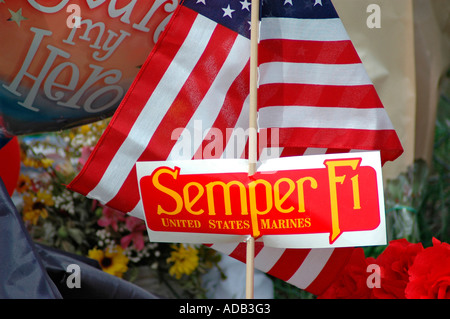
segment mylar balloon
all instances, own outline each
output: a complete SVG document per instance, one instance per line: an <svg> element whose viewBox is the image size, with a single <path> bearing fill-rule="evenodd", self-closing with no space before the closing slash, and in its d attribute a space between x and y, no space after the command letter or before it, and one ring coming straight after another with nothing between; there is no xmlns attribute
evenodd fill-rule
<svg viewBox="0 0 450 319"><path fill-rule="evenodd" d="M0 96L0 135L6 136L59 130L95 121L112 115L153 47L176 7L178 1L158 0L26 0L0 1Z"/></svg>

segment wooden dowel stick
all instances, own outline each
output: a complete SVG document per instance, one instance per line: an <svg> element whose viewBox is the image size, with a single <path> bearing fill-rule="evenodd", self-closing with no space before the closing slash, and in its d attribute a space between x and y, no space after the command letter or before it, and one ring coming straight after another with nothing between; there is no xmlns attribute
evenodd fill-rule
<svg viewBox="0 0 450 319"><path fill-rule="evenodd" d="M249 236L248 240L247 238L246 261L246 299L253 299L254 297L254 261L255 243L255 239L253 236Z"/></svg>
<svg viewBox="0 0 450 319"><path fill-rule="evenodd" d="M257 157L258 153L257 140L257 108L258 64L258 53L259 31L259 0L252 0L251 7L251 41L250 64L250 99L249 122L249 176L255 174L256 170ZM254 299L254 263L255 241L255 237L251 236L247 239L246 262L246 299Z"/></svg>
<svg viewBox="0 0 450 319"><path fill-rule="evenodd" d="M251 41L250 64L250 99L249 122L249 174L250 176L254 174L256 170L257 154L258 153L257 146L257 108L258 64L258 52L259 30L259 0L252 0L251 9Z"/></svg>

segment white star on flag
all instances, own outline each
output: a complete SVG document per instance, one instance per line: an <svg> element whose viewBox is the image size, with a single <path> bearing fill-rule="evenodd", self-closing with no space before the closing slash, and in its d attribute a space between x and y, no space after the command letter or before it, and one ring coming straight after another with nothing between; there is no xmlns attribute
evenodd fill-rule
<svg viewBox="0 0 450 319"><path fill-rule="evenodd" d="M314 6L317 6L315 5L320 4L320 6L324 6L322 4L322 0L315 0Z"/></svg>
<svg viewBox="0 0 450 319"><path fill-rule="evenodd" d="M246 0L242 1L240 1L240 2L242 6L242 10L247 9L245 10L250 11L250 8L249 8L251 4L252 3L250 3Z"/></svg>
<svg viewBox="0 0 450 319"><path fill-rule="evenodd" d="M232 12L236 11L232 9L231 10L230 5L228 5L227 8L223 8L221 9L225 12L224 13L223 17L228 16L231 18L232 18Z"/></svg>

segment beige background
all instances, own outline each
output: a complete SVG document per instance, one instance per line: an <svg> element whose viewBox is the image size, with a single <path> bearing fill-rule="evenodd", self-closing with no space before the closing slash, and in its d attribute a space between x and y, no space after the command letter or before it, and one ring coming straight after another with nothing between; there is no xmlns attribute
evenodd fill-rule
<svg viewBox="0 0 450 319"><path fill-rule="evenodd" d="M450 0L334 0L333 2L367 70L390 117L405 150L404 154L395 161L386 163L383 170L384 178L395 178L418 158L423 158L429 162L432 155L435 117L438 98L438 86L439 80L450 64ZM370 4L380 5L381 28L368 28L367 19L373 13L366 10Z"/></svg>

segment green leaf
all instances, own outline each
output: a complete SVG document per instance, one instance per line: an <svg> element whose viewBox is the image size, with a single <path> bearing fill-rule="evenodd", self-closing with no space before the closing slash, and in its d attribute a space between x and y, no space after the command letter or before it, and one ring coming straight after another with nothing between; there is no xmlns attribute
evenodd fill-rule
<svg viewBox="0 0 450 319"><path fill-rule="evenodd" d="M68 228L67 231L70 237L78 244L82 244L84 239L84 234L80 229L72 228Z"/></svg>

